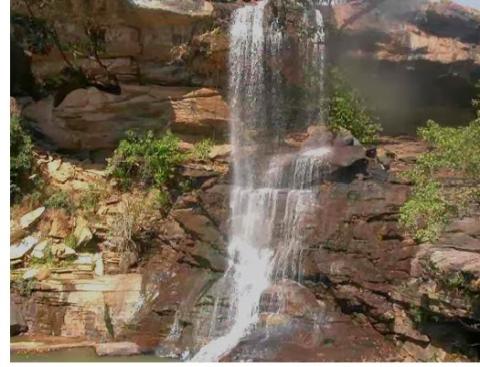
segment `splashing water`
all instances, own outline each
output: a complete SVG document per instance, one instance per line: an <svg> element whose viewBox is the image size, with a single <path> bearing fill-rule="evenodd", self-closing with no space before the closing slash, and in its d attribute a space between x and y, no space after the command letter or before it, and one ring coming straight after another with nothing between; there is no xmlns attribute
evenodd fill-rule
<svg viewBox="0 0 480 367"><path fill-rule="evenodd" d="M215 337L193 357L192 361L216 361L235 347L256 325L260 318L259 309L261 296L275 281L286 278L299 278L300 270L303 221L305 215L309 213L315 193L311 186L321 176L323 162L329 151L326 147L295 154L276 155L276 149L289 124L283 109L286 98L284 77L280 65L285 41L282 29L277 20L268 22L265 18L265 9L270 0L265 0L255 5L242 7L234 12L230 33L231 46L229 58L230 82L231 135L233 166L233 186L230 197L231 215L230 238L228 248L229 264L223 278L227 286L222 297L228 294L227 313L220 312L219 297L215 302L209 330L210 337ZM317 31L306 42L303 68L312 76L306 84L313 89L308 97L319 102L323 84L323 24L320 11L313 8L306 16ZM307 117L311 120L319 119L318 113ZM267 133L265 139L260 138L260 132Z"/></svg>

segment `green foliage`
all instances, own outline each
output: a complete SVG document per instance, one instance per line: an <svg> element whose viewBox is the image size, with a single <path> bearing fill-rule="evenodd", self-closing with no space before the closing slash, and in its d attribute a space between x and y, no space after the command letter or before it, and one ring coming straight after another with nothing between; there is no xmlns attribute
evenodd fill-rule
<svg viewBox="0 0 480 367"><path fill-rule="evenodd" d="M157 209L164 209L169 207L171 203L170 200L168 193L165 191L163 191L159 190L159 191L155 193L155 205Z"/></svg>
<svg viewBox="0 0 480 367"><path fill-rule="evenodd" d="M75 249L78 247L78 243L77 239L73 233L73 232L66 237L65 238L65 245L73 249Z"/></svg>
<svg viewBox="0 0 480 367"><path fill-rule="evenodd" d="M53 45L53 38L46 21L41 19L35 18L18 13L12 11L10 20L12 25L13 33L17 41L21 41L21 46L32 53L37 54L47 54L51 49Z"/></svg>
<svg viewBox="0 0 480 367"><path fill-rule="evenodd" d="M26 181L33 171L33 145L30 137L22 127L20 119L13 117L10 121L10 194L12 199L15 199L19 197L21 193L21 189L25 186Z"/></svg>
<svg viewBox="0 0 480 367"><path fill-rule="evenodd" d="M29 279L27 280L23 279L19 279L15 281L14 281L12 285L12 288L16 288L21 296L27 297L30 296L35 288L37 282L36 279Z"/></svg>
<svg viewBox="0 0 480 367"><path fill-rule="evenodd" d="M127 132L127 137L121 141L112 158L109 164L109 171L111 175L119 180L123 188L128 188L131 184L133 179L137 178L147 183L153 182L156 187L161 187L168 184L175 176L177 166L184 161L186 157L179 147L179 139L169 132L159 138L155 137L153 132L149 131L146 135L142 136L137 135L131 132Z"/></svg>
<svg viewBox="0 0 480 367"><path fill-rule="evenodd" d="M421 242L431 241L435 240L443 226L447 223L451 210L449 205L446 201L441 192L441 185L438 181L421 182L414 188L413 193L409 200L403 205L400 211L400 221L409 232L413 233L415 238Z"/></svg>
<svg viewBox="0 0 480 367"><path fill-rule="evenodd" d="M79 205L81 209L91 212L97 211L96 210L100 201L104 195L104 191L99 186L90 184L88 188L82 195L79 201Z"/></svg>
<svg viewBox="0 0 480 367"><path fill-rule="evenodd" d="M75 206L71 197L67 192L63 191L58 191L52 195L47 199L45 203L45 207L49 208L58 209L64 209L68 212L71 213L75 210Z"/></svg>
<svg viewBox="0 0 480 367"><path fill-rule="evenodd" d="M212 139L208 138L203 140L196 144L195 145L193 150L191 154L193 158L201 160L205 160L209 158L208 157L214 145L214 141Z"/></svg>
<svg viewBox="0 0 480 367"><path fill-rule="evenodd" d="M430 150L419 157L414 168L407 172L407 176L414 184L413 194L400 210L400 219L405 228L411 232L417 240L424 242L436 240L445 224L455 215L459 215L467 210L470 203L480 199L479 181L480 177L480 113L478 118L465 127L454 128L450 127L440 127L436 122L428 121L426 127L419 129L419 136L430 145ZM447 188L438 178L438 173L448 171L456 176L471 182L470 186L466 184L460 187L453 187ZM480 104L476 104L477 109Z"/></svg>
<svg viewBox="0 0 480 367"><path fill-rule="evenodd" d="M365 102L360 96L358 92L350 86L338 70L334 68L329 72L329 82L330 96L328 103L329 123L333 130L339 130L343 128L348 130L363 144L375 144L378 139L378 135L382 130L380 125L377 120L365 106Z"/></svg>

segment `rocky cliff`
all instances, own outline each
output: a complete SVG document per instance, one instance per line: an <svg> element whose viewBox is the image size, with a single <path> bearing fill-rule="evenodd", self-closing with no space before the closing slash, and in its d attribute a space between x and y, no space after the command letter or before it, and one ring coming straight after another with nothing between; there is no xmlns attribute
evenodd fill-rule
<svg viewBox="0 0 480 367"><path fill-rule="evenodd" d="M92 16L102 31L102 63L119 81L118 97L99 90L75 91L75 84L65 83L60 89L51 91L51 96L35 102L22 98L21 105L28 105L24 115L34 122L34 129L58 148L91 150L113 147L125 130L131 128L161 130L167 127L179 127L182 132L196 134L202 129L188 121L199 120L205 127L227 119L224 103L228 46L228 20L232 10L242 3L225 4L213 2L193 1L175 5L159 1L147 6L145 2L107 1L87 5L82 2L60 3L41 15L44 20L53 21L62 44L85 43L85 19ZM412 133L430 117L443 123L466 122L472 119L471 100L474 94L474 85L480 74L480 42L477 36L480 25L480 16L477 11L452 4L433 4L420 7L395 6L393 1L373 2L355 1L323 10L327 17L328 56L332 63L343 67L352 82L376 109L387 133ZM54 48L40 54L32 53L29 62L34 78L43 83L56 78L67 65L59 52ZM74 60L93 80L105 78L105 71L91 58L83 59L67 52L63 56ZM27 11L15 2L12 9L22 15ZM285 21L295 20L295 12L288 10L288 6ZM13 79L25 81L30 88L31 80L22 75ZM17 31L20 44L23 32ZM215 136L223 129L214 128ZM202 87L210 88L206 95ZM181 91L170 86L186 88ZM292 75L293 69L285 71Z"/></svg>
<svg viewBox="0 0 480 367"><path fill-rule="evenodd" d="M59 345L80 346L116 341L136 343L131 353L151 352L178 357L204 343L208 319L215 305L212 293L226 266L226 244L229 226L230 146L223 144L227 135L228 109L225 99L226 57L228 52L227 21L232 8L246 4L197 1L105 1L88 2L71 0L41 16L54 22L66 44L82 34L84 17L93 15L105 31L103 62L118 79L119 90L113 93L94 86L54 89L38 96L25 96L26 84L16 89L18 110L28 119L42 144L76 153L77 159L38 148L36 159L42 175L54 190L66 191L80 203L95 195L95 204L74 214L63 208L21 207L12 211L12 307L11 333L45 341L34 346L42 351L53 347L51 336L59 337ZM317 183L319 190L315 213L304 222L305 238L301 259L302 276L299 282L287 281L270 288L262 301L262 318L255 334L241 342L225 359L332 361L387 360L475 360L479 358L480 212L476 207L470 216L452 222L436 244L417 244L398 225L399 210L412 188L401 176L428 147L410 137L384 137L376 151L354 146L353 136L334 136L326 129L320 134L337 152L327 179ZM353 68L356 82L371 99L381 94L386 98L382 106L385 127L395 132L409 130L410 114L412 99L421 111L448 102L448 112L465 105L480 67L477 13L453 5L435 4L413 12L403 9L390 12L368 6L369 2L355 1L329 10L331 59ZM189 160L179 167L179 175L190 183L190 188L171 188L172 208L155 208L155 193L140 187L125 194L99 163L106 156L96 151L111 151L128 130L164 132L168 128L183 137L183 149L193 149L190 143L209 136L217 141L207 158ZM53 49L41 54L31 54L25 64L38 84L47 81L65 69L64 57ZM140 217L138 251L119 254L111 240L111 226L130 221L133 212ZM299 149L306 139L315 139L315 128L286 138L284 149ZM93 80L103 81L104 72L93 59L76 60ZM286 297L290 301L282 314L268 312L273 301ZM73 253L68 245L70 234L90 245ZM28 11L15 2L13 9L23 15ZM46 242L56 250L47 259ZM36 266L48 262L59 266Z"/></svg>

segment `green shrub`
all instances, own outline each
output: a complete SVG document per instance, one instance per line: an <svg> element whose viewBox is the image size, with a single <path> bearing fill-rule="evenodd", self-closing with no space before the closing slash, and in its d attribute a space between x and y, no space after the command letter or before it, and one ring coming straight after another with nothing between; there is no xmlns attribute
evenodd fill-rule
<svg viewBox="0 0 480 367"><path fill-rule="evenodd" d="M201 160L205 160L208 159L210 153L214 145L214 141L212 139L208 138L203 140L196 144L195 145L193 150L191 154L193 158Z"/></svg>
<svg viewBox="0 0 480 367"><path fill-rule="evenodd" d="M360 96L358 92L349 85L337 69L333 68L329 74L329 91L330 95L327 106L329 123L333 131L337 131L343 128L348 130L363 144L375 144L378 140L378 136L382 129L377 120L365 106L365 102Z"/></svg>
<svg viewBox="0 0 480 367"><path fill-rule="evenodd" d="M430 150L418 158L415 166L406 175L414 183L413 194L400 210L400 220L406 229L412 233L418 241L433 241L437 239L443 227L452 217L460 215L467 211L471 203L480 201L480 143L480 113L478 118L465 127L454 128L450 127L442 127L430 120L425 127L419 129L419 136L430 145ZM453 172L454 176L466 180L461 186L447 186L438 179L438 172L446 170Z"/></svg>
<svg viewBox="0 0 480 367"><path fill-rule="evenodd" d="M58 191L52 195L47 199L45 203L45 207L49 208L58 209L64 209L68 212L71 213L75 210L75 206L71 197L67 192L63 191Z"/></svg>
<svg viewBox="0 0 480 367"><path fill-rule="evenodd" d="M127 132L127 137L121 141L112 158L109 163L109 171L112 176L120 180L121 185L125 188L130 186L133 179L137 178L147 183L153 182L155 186L160 187L167 184L174 178L177 166L185 160L185 154L179 149L179 139L169 132L159 138L155 137L152 131L150 131L142 137L131 132Z"/></svg>
<svg viewBox="0 0 480 367"><path fill-rule="evenodd" d="M420 183L414 188L412 196L409 199L402 207L400 211L400 221L407 230L414 235L415 239L422 242L435 240L443 227L447 222L451 212L450 206L442 194L441 184L435 180L430 182Z"/></svg>
<svg viewBox="0 0 480 367"><path fill-rule="evenodd" d="M29 177L32 173L33 169L33 145L30 137L22 127L20 119L13 116L10 121L10 191L11 199L16 199L21 196L22 190L25 186Z"/></svg>
<svg viewBox="0 0 480 367"><path fill-rule="evenodd" d="M77 239L73 233L73 232L66 236L65 238L65 245L73 249L77 249L78 245L78 243Z"/></svg>
<svg viewBox="0 0 480 367"><path fill-rule="evenodd" d="M98 205L104 194L104 190L96 185L89 184L88 189L82 195L80 199L79 204L80 208L87 211L92 212L96 211Z"/></svg>

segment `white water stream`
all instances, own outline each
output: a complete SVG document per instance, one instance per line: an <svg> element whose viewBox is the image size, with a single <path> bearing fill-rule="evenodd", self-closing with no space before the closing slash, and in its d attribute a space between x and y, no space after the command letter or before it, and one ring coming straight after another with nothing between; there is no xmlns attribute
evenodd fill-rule
<svg viewBox="0 0 480 367"><path fill-rule="evenodd" d="M228 286L228 313L220 315L218 299L214 306L210 327L210 335L217 336L221 327L222 335L211 340L193 357L192 361L217 361L253 329L259 320L259 306L262 293L277 281L286 278L298 278L302 238L302 216L307 213L315 195L310 185L320 176L324 157L330 152L327 148L321 148L288 155L269 155L281 136L285 123L281 108L285 97L280 70L271 67L281 56L284 36L281 29L275 21L269 23L264 20L268 0L249 6L245 6L235 11L230 30L231 47L229 56L231 125L231 143L233 147L233 187L230 200L231 212L230 240L228 245L229 265L224 277ZM315 93L321 93L323 73L323 28L321 12L312 8L313 14L304 14L314 20L315 32L308 41L313 44L305 54L305 67L311 76L308 82L314 86ZM260 143L250 132L257 129L272 132L265 142Z"/></svg>

